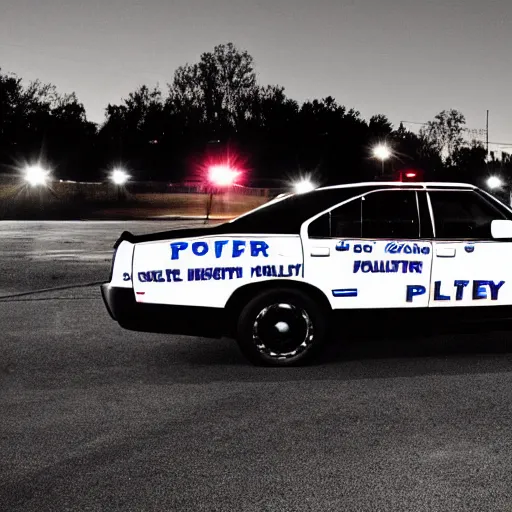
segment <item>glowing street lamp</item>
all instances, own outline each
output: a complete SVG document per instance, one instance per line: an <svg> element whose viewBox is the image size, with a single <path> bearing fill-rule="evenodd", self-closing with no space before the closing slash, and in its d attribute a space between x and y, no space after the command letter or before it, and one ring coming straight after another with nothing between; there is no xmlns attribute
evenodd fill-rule
<svg viewBox="0 0 512 512"><path fill-rule="evenodd" d="M205 223L207 223L212 209L213 199L213 187L226 187L233 186L241 174L241 171L239 171L226 164L220 164L216 165L210 165L208 168L208 179L211 185L209 199L208 199Z"/></svg>
<svg viewBox="0 0 512 512"><path fill-rule="evenodd" d="M381 160L382 169L381 170L382 174L384 174L384 165L385 161L391 157L392 155L391 149L386 145L384 144L379 144L373 148L373 156L378 159Z"/></svg>
<svg viewBox="0 0 512 512"><path fill-rule="evenodd" d="M391 151L388 146L384 145L385 144L381 144L376 146L373 150L373 156L383 161L391 157Z"/></svg>
<svg viewBox="0 0 512 512"><path fill-rule="evenodd" d="M488 178L487 182L487 186L491 189L497 189L502 187L503 186L503 182L499 177L495 176L492 176Z"/></svg>
<svg viewBox="0 0 512 512"><path fill-rule="evenodd" d="M124 186L130 178L129 174L122 169L117 168L112 171L110 175L110 179L115 186L117 190L117 196L118 200L121 200L124 194Z"/></svg>
<svg viewBox="0 0 512 512"><path fill-rule="evenodd" d="M116 169L112 171L110 178L113 183L118 186L120 186L124 185L128 181L130 177L124 170L120 169Z"/></svg>
<svg viewBox="0 0 512 512"><path fill-rule="evenodd" d="M315 185L310 181L306 179L299 181L294 184L294 188L296 193L300 194L309 192L315 189Z"/></svg>
<svg viewBox="0 0 512 512"><path fill-rule="evenodd" d="M227 165L214 165L209 168L209 179L212 184L216 186L229 186L233 185L239 176L241 172L234 169Z"/></svg>
<svg viewBox="0 0 512 512"><path fill-rule="evenodd" d="M27 166L24 171L24 180L34 187L41 186L46 186L50 178L50 171L43 168L39 165L34 165L32 166Z"/></svg>

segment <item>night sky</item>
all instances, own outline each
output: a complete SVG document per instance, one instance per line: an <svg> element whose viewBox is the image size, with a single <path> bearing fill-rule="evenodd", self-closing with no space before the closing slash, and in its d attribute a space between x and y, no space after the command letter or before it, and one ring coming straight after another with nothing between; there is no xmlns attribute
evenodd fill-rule
<svg viewBox="0 0 512 512"><path fill-rule="evenodd" d="M470 128L485 128L486 109L490 110L490 141L512 142L512 0L243 0L0 0L0 68L26 78L55 83L61 92L76 91L92 121L102 122L107 103L116 103L139 85L171 82L175 68L187 62L196 62L202 52L211 50L217 44L231 41L254 56L260 84L281 84L289 96L299 101L333 95L339 103L358 109L365 119L376 113L386 114L395 125L402 121L428 121L442 109L457 108L465 114Z"/></svg>

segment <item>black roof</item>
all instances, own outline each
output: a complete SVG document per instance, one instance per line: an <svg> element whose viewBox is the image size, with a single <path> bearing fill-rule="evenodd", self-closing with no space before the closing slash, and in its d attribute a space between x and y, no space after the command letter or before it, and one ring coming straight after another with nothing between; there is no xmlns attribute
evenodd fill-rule
<svg viewBox="0 0 512 512"><path fill-rule="evenodd" d="M299 234L301 225L308 219L326 209L336 202L344 201L373 189L383 188L378 184L351 187L318 189L304 194L296 194L268 203L262 207L252 211L231 221L217 225L173 230L137 236L125 231L115 245L116 248L123 240L135 243L172 239L227 234Z"/></svg>
<svg viewBox="0 0 512 512"><path fill-rule="evenodd" d="M134 243L183 238L228 234L299 234L301 226L305 221L335 204L374 190L395 187L402 189L419 188L457 188L471 190L472 185L440 183L430 183L372 182L351 185L320 188L304 194L293 194L266 204L262 207L251 211L231 221L217 225L173 230L137 236L125 231L116 243L115 248L124 240Z"/></svg>

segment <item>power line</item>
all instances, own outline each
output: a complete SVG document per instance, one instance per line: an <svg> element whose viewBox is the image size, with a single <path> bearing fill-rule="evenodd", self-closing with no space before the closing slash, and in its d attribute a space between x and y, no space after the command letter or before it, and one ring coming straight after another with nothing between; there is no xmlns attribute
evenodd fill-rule
<svg viewBox="0 0 512 512"><path fill-rule="evenodd" d="M400 121L400 123L414 124L419 125L424 125L429 124L425 122L421 122L405 121Z"/></svg>
<svg viewBox="0 0 512 512"><path fill-rule="evenodd" d="M483 134L487 133L485 128L463 128L462 130L466 132L480 132ZM420 125L424 126L429 124L428 122L424 122L406 121L400 121L400 123L412 124L416 125Z"/></svg>
<svg viewBox="0 0 512 512"><path fill-rule="evenodd" d="M481 128L480 129L464 128L463 131L470 134L477 135L483 138L485 137L487 141L485 141L487 145L492 145L501 147L512 148L512 142L495 142L487 140L488 130ZM429 123L425 122L411 121L406 121L404 120L399 123L418 125L425 126Z"/></svg>

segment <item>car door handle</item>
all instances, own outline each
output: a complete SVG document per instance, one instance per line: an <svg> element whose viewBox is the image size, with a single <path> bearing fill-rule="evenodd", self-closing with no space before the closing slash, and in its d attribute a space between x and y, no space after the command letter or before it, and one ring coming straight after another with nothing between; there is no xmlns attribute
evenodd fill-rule
<svg viewBox="0 0 512 512"><path fill-rule="evenodd" d="M311 256L316 257L328 257L330 254L330 249L327 247L313 247L311 250Z"/></svg>
<svg viewBox="0 0 512 512"><path fill-rule="evenodd" d="M439 257L444 257L446 258L455 257L456 253L456 249L455 248L451 248L445 247L447 248L437 248L436 252L436 256Z"/></svg>

